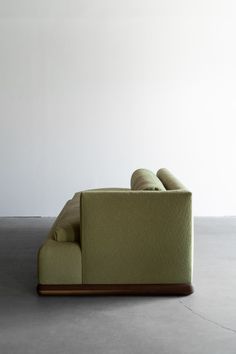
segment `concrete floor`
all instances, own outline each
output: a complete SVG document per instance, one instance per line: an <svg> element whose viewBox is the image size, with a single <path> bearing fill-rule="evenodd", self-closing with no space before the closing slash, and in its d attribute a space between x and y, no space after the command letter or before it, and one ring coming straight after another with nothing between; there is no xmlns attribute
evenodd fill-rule
<svg viewBox="0 0 236 354"><path fill-rule="evenodd" d="M54 219L48 218L0 218L0 354L36 354L40 353L59 354L130 354L158 353L179 354L221 354L236 353L236 218L196 218L195 223L195 256L194 277L195 293L188 297L73 297L49 298L38 297L35 291L36 281L36 256L37 250Z"/></svg>

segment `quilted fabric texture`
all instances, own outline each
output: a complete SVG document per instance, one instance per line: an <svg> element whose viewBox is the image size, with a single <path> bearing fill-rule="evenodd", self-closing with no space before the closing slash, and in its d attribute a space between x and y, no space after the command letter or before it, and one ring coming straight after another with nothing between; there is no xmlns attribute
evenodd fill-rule
<svg viewBox="0 0 236 354"><path fill-rule="evenodd" d="M191 205L191 193L186 191L166 191L162 192L134 191L109 192L103 191L88 191L81 194L81 227L82 259L82 275L84 284L128 284L191 283L192 265L192 228Z"/></svg>
<svg viewBox="0 0 236 354"><path fill-rule="evenodd" d="M134 190L160 190L162 191L166 189L160 180L152 171L145 169L138 169L132 174L131 179L131 189Z"/></svg>

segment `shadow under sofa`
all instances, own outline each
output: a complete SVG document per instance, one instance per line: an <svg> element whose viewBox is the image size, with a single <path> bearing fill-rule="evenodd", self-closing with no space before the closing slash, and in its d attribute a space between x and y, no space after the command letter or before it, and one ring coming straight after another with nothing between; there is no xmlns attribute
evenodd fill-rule
<svg viewBox="0 0 236 354"><path fill-rule="evenodd" d="M132 295L187 295L193 293L192 278L192 251L193 247L192 224L192 195L167 169L162 169L157 172L157 176L164 186L165 190L98 189L76 193L72 199L68 201L56 220L50 231L47 239L41 247L38 253L38 285L37 290L40 295L99 295L108 294L117 295L121 294Z"/></svg>

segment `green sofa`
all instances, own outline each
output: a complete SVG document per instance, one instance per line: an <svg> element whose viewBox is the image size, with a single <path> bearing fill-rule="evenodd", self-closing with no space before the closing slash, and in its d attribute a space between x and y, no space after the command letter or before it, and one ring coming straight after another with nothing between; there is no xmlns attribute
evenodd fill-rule
<svg viewBox="0 0 236 354"><path fill-rule="evenodd" d="M123 294L187 295L193 292L192 281L192 252L193 248L192 227L191 193L166 169L162 169L157 172L157 176L146 170L142 170L141 177L138 172L132 176L131 183L132 189L101 189L84 191L80 193L76 193L72 199L68 201L56 220L49 233L48 237L39 250L38 255L38 294L43 295ZM158 184L153 186L157 179Z"/></svg>

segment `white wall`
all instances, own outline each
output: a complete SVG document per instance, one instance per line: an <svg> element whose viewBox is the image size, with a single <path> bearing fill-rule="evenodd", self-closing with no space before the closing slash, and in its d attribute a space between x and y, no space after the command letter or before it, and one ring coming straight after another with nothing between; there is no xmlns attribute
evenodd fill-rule
<svg viewBox="0 0 236 354"><path fill-rule="evenodd" d="M1 168L0 187L0 215L55 215L70 196L76 191L88 188L107 186L128 186L131 172L140 166L156 170L163 165L173 171L194 193L195 215L236 215L236 161L235 157L236 145L235 133L236 107L236 23L235 19L236 5L235 1L219 0L171 0L118 0L20 0L0 1L0 164Z"/></svg>

